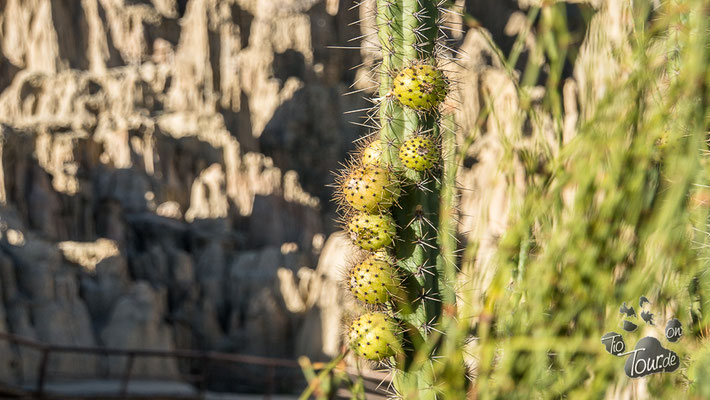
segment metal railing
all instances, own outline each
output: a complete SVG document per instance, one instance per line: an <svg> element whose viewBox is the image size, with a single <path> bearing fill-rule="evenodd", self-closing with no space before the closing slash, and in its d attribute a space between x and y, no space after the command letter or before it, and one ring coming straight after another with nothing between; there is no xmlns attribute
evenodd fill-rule
<svg viewBox="0 0 710 400"><path fill-rule="evenodd" d="M160 350L111 348L105 347L92 347L57 345L40 342L0 331L0 341L8 342L17 346L33 349L40 352L41 356L34 391L30 391L31 395L40 398L50 397L46 390L49 359L51 353L64 353L85 355L90 354L107 356L122 356L127 358L120 379L120 391L112 395L101 396L106 397L130 398L129 385L133 377L132 372L136 359L143 358L168 358L195 361L201 364L200 373L188 379L175 380L175 382L189 382L197 387L197 393L192 398L203 399L207 388L209 364L219 363L244 364L266 368L266 385L264 398L269 400L274 393L276 373L276 368L300 369L299 362L291 360L240 354L224 353L211 351L175 350L166 351ZM8 387L13 388L12 382L5 382ZM162 398L170 398L169 394L161 395ZM174 397L190 398L183 395Z"/></svg>

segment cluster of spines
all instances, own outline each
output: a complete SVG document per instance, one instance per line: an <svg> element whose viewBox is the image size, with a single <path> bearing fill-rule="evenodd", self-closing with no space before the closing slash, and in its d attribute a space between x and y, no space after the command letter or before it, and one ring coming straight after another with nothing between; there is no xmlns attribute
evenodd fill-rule
<svg viewBox="0 0 710 400"><path fill-rule="evenodd" d="M438 174L442 163L440 129L440 106L450 89L450 82L440 68L437 55L444 45L437 42L443 3L429 0L377 0L376 15L377 34L382 52L382 61L379 66L380 90L368 119L372 124L374 139L360 149L351 162L339 175L337 186L343 222L355 244L369 254L348 271L347 285L354 296L373 311L356 320L350 327L351 349L360 356L377 361L383 361L383 352L362 351L364 347L376 345L377 338L365 345L353 338L365 319L383 316L393 321L400 320L395 326L415 327L423 335L430 333L440 310L437 276L438 249L436 243L437 229L432 218L438 211ZM397 342L387 344L388 348L398 349L388 356L396 355L402 348L402 335L385 336ZM388 275L374 277L375 270Z"/></svg>

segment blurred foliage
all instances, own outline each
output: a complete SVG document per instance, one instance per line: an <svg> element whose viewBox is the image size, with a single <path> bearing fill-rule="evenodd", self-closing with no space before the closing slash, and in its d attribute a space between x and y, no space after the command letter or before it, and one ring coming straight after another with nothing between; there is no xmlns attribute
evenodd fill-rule
<svg viewBox="0 0 710 400"><path fill-rule="evenodd" d="M617 329L621 318L618 309L623 301L634 303L642 294L651 298L660 318L678 317L684 324L686 335L679 343L667 346L684 358L680 371L639 379L653 398L668 398L688 389L686 370L691 355L701 346L700 336L708 329L710 300L708 202L710 198L707 137L710 124L710 37L708 29L710 3L701 0L663 1L655 10L651 2L633 1L633 25L628 41L630 57L619 57L623 73L600 100L579 98L583 112L573 139L556 151L539 142L530 157L545 164L527 170L524 200L516 206L509 230L499 243L496 276L484 296L464 299L462 316L477 303L483 303L482 311L471 320L459 323L459 330L471 330L474 386L470 395L476 398L601 398L634 383L623 372L624 360L607 354L599 339L604 333ZM536 22L536 51L545 55L546 89L543 107L524 110L533 121L544 112L552 117L556 136L562 138L563 114L560 79L566 55L580 49L569 49L563 4L551 4L529 10ZM530 62L523 73L518 93L523 101L541 69ZM624 336L629 349L642 336L640 331ZM472 259L463 259L464 266L473 264ZM463 351L460 344L451 351Z"/></svg>
<svg viewBox="0 0 710 400"><path fill-rule="evenodd" d="M693 356L689 367L688 376L690 383L690 391L691 395L704 399L710 398L710 379L707 378L710 376L710 345L706 342L702 349Z"/></svg>

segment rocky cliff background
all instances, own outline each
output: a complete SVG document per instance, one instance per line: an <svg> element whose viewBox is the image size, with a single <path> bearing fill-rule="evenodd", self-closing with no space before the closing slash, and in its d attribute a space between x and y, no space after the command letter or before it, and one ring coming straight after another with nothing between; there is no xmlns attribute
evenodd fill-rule
<svg viewBox="0 0 710 400"><path fill-rule="evenodd" d="M1 0L0 5L0 330L54 344L164 349L195 348L287 358L303 355L326 360L340 351L345 299L337 284L351 249L332 222L335 206L330 202L332 174L366 128L350 122L362 122L363 113L343 113L368 107L369 68L377 54L371 43L348 42L373 28L352 23L366 15L368 6L354 9L352 0ZM462 238L477 242L467 278L483 288L491 274L485 267L505 226L509 207L514 197L515 172L523 169L516 151L534 139L510 145L523 131L543 137L545 120L532 124L521 115L514 83L486 39L490 34L508 52L522 26L528 1L480 1L457 2L483 24L466 24L461 17L450 15L449 45L462 57L458 66L452 65L460 80L458 117L462 138L475 130L477 138L460 171ZM0 369L5 380L34 380L39 356L0 344ZM52 372L121 371L124 360L82 356L59 356L51 359ZM135 365L134 374L175 374L182 367L174 360L142 360ZM576 121L576 86L571 79L564 85L571 125ZM493 110L485 120L474 123L483 104ZM514 167L503 174L497 166L511 156ZM614 16L613 0L602 12ZM363 45L359 51L342 47Z"/></svg>

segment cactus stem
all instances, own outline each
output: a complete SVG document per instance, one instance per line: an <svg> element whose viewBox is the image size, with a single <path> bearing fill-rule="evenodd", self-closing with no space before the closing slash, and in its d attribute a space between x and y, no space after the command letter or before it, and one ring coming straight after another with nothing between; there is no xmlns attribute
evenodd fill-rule
<svg viewBox="0 0 710 400"><path fill-rule="evenodd" d="M390 254L386 261L360 261L350 272L350 291L361 300L375 307L376 313L367 314L387 322L395 314L402 324L403 342L414 347L396 359L398 369L393 380L396 393L403 398L436 399L433 359L437 340L426 341L433 332L443 334L437 327L441 325L442 302L451 303L443 293L452 280L442 274L442 268L450 264L451 258L441 253L442 231L433 220L439 213L443 171L438 164L442 161L440 118L437 108L446 94L447 82L434 60L439 50L435 46L441 2L430 0L376 0L374 18L382 61L372 69L380 80L378 96L371 100L378 111L368 113L366 121L353 124L377 130L380 136L361 147L355 161L339 179L341 204L350 207L350 212L343 219L354 242L363 249L375 253L383 250ZM352 329L356 353L367 358L388 361L397 340L391 337L391 343L378 342L358 327ZM353 40L365 40L370 34L365 34ZM373 270L377 262L385 266ZM355 8L364 2L356 0ZM382 272L388 264L389 273Z"/></svg>

